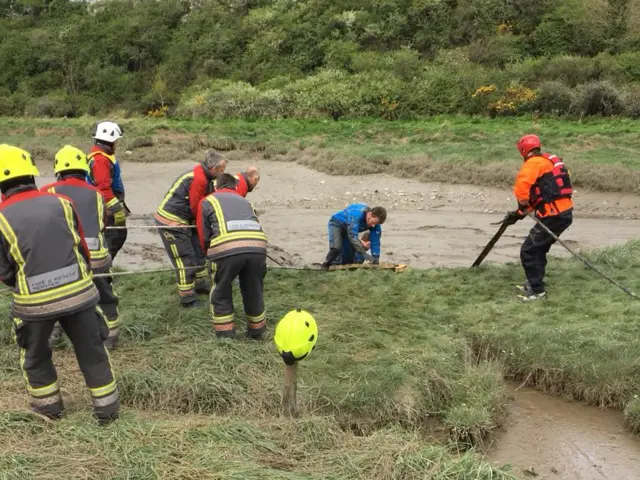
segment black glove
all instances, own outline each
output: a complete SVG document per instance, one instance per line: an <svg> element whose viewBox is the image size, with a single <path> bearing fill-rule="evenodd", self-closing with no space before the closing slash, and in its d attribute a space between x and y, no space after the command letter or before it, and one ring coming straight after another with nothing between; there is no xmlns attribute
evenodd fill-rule
<svg viewBox="0 0 640 480"><path fill-rule="evenodd" d="M373 263L371 264L378 265L379 263L379 256L372 256L371 262Z"/></svg>
<svg viewBox="0 0 640 480"><path fill-rule="evenodd" d="M522 219L527 215L522 212L518 210L514 211L508 212L503 220L503 224L509 226L514 224L518 221Z"/></svg>

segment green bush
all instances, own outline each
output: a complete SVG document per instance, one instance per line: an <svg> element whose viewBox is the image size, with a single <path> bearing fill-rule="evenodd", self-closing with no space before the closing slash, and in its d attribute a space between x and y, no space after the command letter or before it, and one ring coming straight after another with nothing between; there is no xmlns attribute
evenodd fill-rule
<svg viewBox="0 0 640 480"><path fill-rule="evenodd" d="M574 101L574 96L571 90L564 84L558 81L549 81L541 84L537 91L537 97L535 103L535 109L541 112L557 115L565 115L569 112Z"/></svg>
<svg viewBox="0 0 640 480"><path fill-rule="evenodd" d="M72 118L80 115L78 104L73 98L64 96L45 96L37 99L26 107L26 112L27 116L36 117L47 117L51 118L58 117L67 117Z"/></svg>
<svg viewBox="0 0 640 480"><path fill-rule="evenodd" d="M624 95L624 114L629 117L636 119L640 118L640 86L636 86L627 89Z"/></svg>
<svg viewBox="0 0 640 480"><path fill-rule="evenodd" d="M607 81L601 81L597 82L592 82L579 86L576 90L576 95L574 104L572 108L573 113L580 116L589 115L601 115L606 116L617 115L623 112L624 108L622 96L613 84Z"/></svg>

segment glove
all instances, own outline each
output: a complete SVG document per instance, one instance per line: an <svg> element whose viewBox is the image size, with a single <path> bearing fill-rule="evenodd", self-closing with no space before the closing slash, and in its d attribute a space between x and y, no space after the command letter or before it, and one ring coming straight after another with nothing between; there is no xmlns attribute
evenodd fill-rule
<svg viewBox="0 0 640 480"><path fill-rule="evenodd" d="M518 221L522 219L526 216L524 213L519 210L515 210L517 211L512 211L507 213L502 223L508 226L515 224Z"/></svg>
<svg viewBox="0 0 640 480"><path fill-rule="evenodd" d="M113 213L114 221L115 226L125 226L126 224L126 215L123 209L118 211Z"/></svg>
<svg viewBox="0 0 640 480"><path fill-rule="evenodd" d="M372 260L372 256L370 254L366 253L364 253L364 262L371 262Z"/></svg>
<svg viewBox="0 0 640 480"><path fill-rule="evenodd" d="M372 261L371 259L372 264L377 265L379 264L379 256L372 256Z"/></svg>

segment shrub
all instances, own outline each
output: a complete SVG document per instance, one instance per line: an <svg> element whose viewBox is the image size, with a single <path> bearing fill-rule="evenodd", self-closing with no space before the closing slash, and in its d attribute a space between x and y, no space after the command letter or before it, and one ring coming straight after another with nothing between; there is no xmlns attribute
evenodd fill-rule
<svg viewBox="0 0 640 480"><path fill-rule="evenodd" d="M244 82L233 82L225 80L215 80L206 85L199 88L187 95L177 110L177 115L184 116L203 117L212 119L223 118L281 118L289 115L290 99L282 91L274 89L260 90Z"/></svg>
<svg viewBox="0 0 640 480"><path fill-rule="evenodd" d="M636 86L627 90L624 95L624 114L629 117L636 119L640 118L640 86Z"/></svg>
<svg viewBox="0 0 640 480"><path fill-rule="evenodd" d="M556 115L564 115L568 113L573 103L574 97L571 91L566 85L559 81L549 81L541 84L538 89L535 107L539 111Z"/></svg>
<svg viewBox="0 0 640 480"><path fill-rule="evenodd" d="M27 106L26 112L27 116L36 117L74 117L78 115L78 104L68 97L50 96L44 96Z"/></svg>
<svg viewBox="0 0 640 480"><path fill-rule="evenodd" d="M579 86L576 90L576 95L574 104L572 108L572 113L582 116L585 115L599 115L608 116L621 114L624 109L621 93L616 89L614 85L607 81L600 81L598 82L592 82Z"/></svg>

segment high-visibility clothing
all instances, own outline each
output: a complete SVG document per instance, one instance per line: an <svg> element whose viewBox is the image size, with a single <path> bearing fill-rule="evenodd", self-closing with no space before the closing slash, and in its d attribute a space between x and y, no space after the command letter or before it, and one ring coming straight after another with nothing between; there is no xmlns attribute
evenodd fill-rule
<svg viewBox="0 0 640 480"><path fill-rule="evenodd" d="M91 148L90 154L87 157L89 161L90 173L89 177L92 184L97 187L104 197L108 213L111 214L124 209L123 201L125 192L121 176L121 169L115 155L109 154L96 145Z"/></svg>
<svg viewBox="0 0 640 480"><path fill-rule="evenodd" d="M105 273L111 270L112 262L104 232L107 215L103 196L98 189L86 183L83 178L72 176L67 176L63 174L63 178L57 182L44 186L41 190L66 196L73 201L83 227L86 241L91 257L91 268L94 273ZM93 279L100 296L99 306L105 315L109 330L109 337L118 337L118 329L120 322L118 309L119 299L112 286L111 278L100 277Z"/></svg>
<svg viewBox="0 0 640 480"><path fill-rule="evenodd" d="M176 280L179 297L182 304L188 304L197 301L197 293L203 292L208 294L210 289L207 279L206 258L200 246L197 233L194 229L180 228L159 228L158 232L171 263L176 270ZM155 221L158 225L162 225L159 221Z"/></svg>
<svg viewBox="0 0 640 480"><path fill-rule="evenodd" d="M568 173L564 173L558 164L558 157L546 154L539 154L532 156L525 160L516 178L513 189L517 201L523 211L536 211L536 215L540 218L557 215L573 208L573 202L571 198L570 184ZM558 194L554 199L548 198L549 201L542 201L541 183L550 184L558 181L563 182L558 188Z"/></svg>
<svg viewBox="0 0 640 480"><path fill-rule="evenodd" d="M17 316L13 317L14 330L13 335L20 352L20 365L31 400L32 409L51 418L58 418L62 414L63 404L57 373L51 357L51 351L48 340L57 321L72 342L77 360L92 398L95 414L101 423L106 423L118 417L119 405L119 392L108 354L103 343L108 337L108 330L103 318L93 306L73 313L68 313L46 320L34 322L26 321Z"/></svg>
<svg viewBox="0 0 640 480"><path fill-rule="evenodd" d="M221 337L235 337L235 312L233 302L233 281L238 277L245 314L247 329L247 336L251 338L261 338L266 329L266 318L263 294L263 283L266 272L266 253L241 253L216 260L216 270L210 296L212 320L216 336Z"/></svg>
<svg viewBox="0 0 640 480"><path fill-rule="evenodd" d="M0 204L0 280L13 288L12 315L25 321L43 320L95 306L100 298L93 283L90 265L90 253L84 239L82 224L71 200L62 196L38 191L35 185L21 185L6 192L5 200Z"/></svg>
<svg viewBox="0 0 640 480"><path fill-rule="evenodd" d="M187 225L195 223L197 215L199 202L207 195L214 191L213 179L202 165L196 165L193 169L179 176L168 191L158 208L154 218L164 225Z"/></svg>
<svg viewBox="0 0 640 480"><path fill-rule="evenodd" d="M41 191L60 194L70 198L73 202L83 227L86 242L91 258L91 268L94 273L103 273L109 271L112 262L104 235L106 216L106 209L104 199L101 193L98 189L87 184L83 179L76 177L68 177L43 187Z"/></svg>
<svg viewBox="0 0 640 480"><path fill-rule="evenodd" d="M267 246L267 237L250 202L233 190L223 189L204 198L201 202L199 208L197 226L202 248L207 254L207 258L212 261L241 253L261 253L266 254Z"/></svg>

